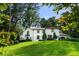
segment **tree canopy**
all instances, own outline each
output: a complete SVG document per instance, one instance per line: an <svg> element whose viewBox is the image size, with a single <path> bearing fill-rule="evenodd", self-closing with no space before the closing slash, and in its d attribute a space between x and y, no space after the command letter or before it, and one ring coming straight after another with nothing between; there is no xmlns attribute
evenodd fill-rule
<svg viewBox="0 0 79 59"><path fill-rule="evenodd" d="M70 9L70 11L66 12L65 11L62 15L64 21L61 21L63 19L59 18L62 19L60 21L61 25L62 24L61 26L63 31L69 34L74 37L79 37L78 35L79 33L79 26L78 28L79 20L79 4L77 3L68 3L70 4L66 3L60 3L54 4L50 3L45 5L50 6L54 6L54 11L56 11L58 13L60 10L65 9Z"/></svg>

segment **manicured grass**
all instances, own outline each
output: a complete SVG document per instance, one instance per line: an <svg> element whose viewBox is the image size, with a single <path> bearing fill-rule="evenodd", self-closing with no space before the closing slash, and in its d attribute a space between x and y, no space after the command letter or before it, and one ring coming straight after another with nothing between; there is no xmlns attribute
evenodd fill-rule
<svg viewBox="0 0 79 59"><path fill-rule="evenodd" d="M79 42L67 41L41 41L37 42L24 42L11 46L6 47L4 48L0 48L0 55L2 55L7 56L5 55L12 56L79 56Z"/></svg>

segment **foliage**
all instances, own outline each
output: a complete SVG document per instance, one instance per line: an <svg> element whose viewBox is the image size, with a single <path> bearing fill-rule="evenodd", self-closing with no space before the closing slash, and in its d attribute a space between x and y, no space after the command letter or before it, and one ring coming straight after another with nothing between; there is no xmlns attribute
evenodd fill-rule
<svg viewBox="0 0 79 59"><path fill-rule="evenodd" d="M15 30L20 36L25 29L22 25L18 24L16 24Z"/></svg>
<svg viewBox="0 0 79 59"><path fill-rule="evenodd" d="M51 17L47 20L51 23L50 27L51 26L55 27L56 25L56 21L55 17Z"/></svg>
<svg viewBox="0 0 79 59"><path fill-rule="evenodd" d="M46 27L46 23L47 25L46 20L45 18L42 18L40 22L41 26L42 27Z"/></svg>
<svg viewBox="0 0 79 59"><path fill-rule="evenodd" d="M0 30L6 29L4 30L7 31L7 28L9 23L10 17L8 15L4 14L0 14Z"/></svg>
<svg viewBox="0 0 79 59"><path fill-rule="evenodd" d="M70 39L65 39L63 40L70 41L79 42L79 38L73 38L73 37Z"/></svg>
<svg viewBox="0 0 79 59"><path fill-rule="evenodd" d="M19 38L23 31L25 30L26 26L28 26L29 27L32 23L33 22L38 19L39 19L38 13L37 12L38 8L38 4L34 4L30 3L31 4L23 3L25 4L17 3L13 4L15 3L6 3L8 4L3 3L1 4L0 5L0 32L4 31L6 33L0 34L4 36L4 37L7 36L7 38L3 39L2 37L1 40L6 41L5 43L8 44L7 41L9 41L10 44L15 41L16 41L16 36L18 37L17 40L19 40ZM14 34L10 32L15 32L16 34L17 35ZM2 41L1 42L2 44Z"/></svg>
<svg viewBox="0 0 79 59"><path fill-rule="evenodd" d="M3 11L7 9L8 8L8 4L2 3L0 3L0 11Z"/></svg>
<svg viewBox="0 0 79 59"><path fill-rule="evenodd" d="M4 14L0 14L0 24L4 22L8 22L10 19L10 17L9 16Z"/></svg>
<svg viewBox="0 0 79 59"><path fill-rule="evenodd" d="M4 29L5 29L6 32L7 30L8 24L10 19L9 15L5 14L4 11L7 10L8 6L8 4L2 3L0 5L0 31Z"/></svg>
<svg viewBox="0 0 79 59"><path fill-rule="evenodd" d="M28 3L30 4L26 3L22 3L24 4L20 3L16 4L18 3L12 5L15 7L12 9L13 19L14 19L16 23L18 23L24 27L25 27L25 28L30 26L32 23L33 22L38 19L39 19L38 13L37 12L38 8L38 4ZM16 16L17 16L17 17L16 18Z"/></svg>
<svg viewBox="0 0 79 59"><path fill-rule="evenodd" d="M43 38L42 36L43 40L45 40L47 39L47 36L44 29L43 34Z"/></svg>
<svg viewBox="0 0 79 59"><path fill-rule="evenodd" d="M53 39L56 39L57 38L56 33L53 33Z"/></svg>
<svg viewBox="0 0 79 59"><path fill-rule="evenodd" d="M62 16L64 21L60 21L61 26L64 26L60 29L65 30L63 31L67 33L72 36L76 35L75 36L75 37L79 37L78 33L79 35L78 29L79 31L78 23L79 25L79 4L77 3L68 3L70 4L64 3L59 3L55 4L49 3L50 4L45 4L49 6L54 6L54 12L55 10L58 14L59 12L59 11L64 9L68 9L69 11L63 13ZM61 20L62 20L62 19L61 18ZM72 35L72 34L73 34L74 35Z"/></svg>
<svg viewBox="0 0 79 59"><path fill-rule="evenodd" d="M11 31L15 31L15 29L13 28L15 28L17 23L18 23L22 26L26 28L28 26L29 27L32 23L33 22L38 19L39 19L38 13L37 12L38 8L38 4L29 3L31 4L23 3L25 4L18 3L14 3L16 4L9 4L5 5L7 6L7 9L2 11L4 12L0 13L2 14L9 15L10 16L9 20L10 19L9 23L7 26L8 27L8 32L10 30ZM10 26L8 26L8 25L10 24ZM4 7L4 6L3 5L3 7Z"/></svg>
<svg viewBox="0 0 79 59"><path fill-rule="evenodd" d="M14 40L15 42L17 38L17 34L14 32L0 32L0 44L6 46L4 45L9 45L14 44ZM9 37L10 34L10 39Z"/></svg>
<svg viewBox="0 0 79 59"><path fill-rule="evenodd" d="M33 41L31 39L27 39L24 41Z"/></svg>
<svg viewBox="0 0 79 59"><path fill-rule="evenodd" d="M56 24L55 17L52 17L48 19L48 20L44 18L41 18L40 25L41 23L41 27L45 27L46 28L51 27L55 27Z"/></svg>

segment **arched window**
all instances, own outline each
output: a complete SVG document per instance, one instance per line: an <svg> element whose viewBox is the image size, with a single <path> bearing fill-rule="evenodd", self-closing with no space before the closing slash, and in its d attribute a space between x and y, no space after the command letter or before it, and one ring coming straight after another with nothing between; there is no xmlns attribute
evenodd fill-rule
<svg viewBox="0 0 79 59"><path fill-rule="evenodd" d="M29 34L29 31L27 31L27 34Z"/></svg>

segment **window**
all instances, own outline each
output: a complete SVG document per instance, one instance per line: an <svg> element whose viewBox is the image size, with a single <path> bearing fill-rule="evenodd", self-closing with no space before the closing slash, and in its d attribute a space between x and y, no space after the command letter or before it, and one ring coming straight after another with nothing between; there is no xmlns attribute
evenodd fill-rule
<svg viewBox="0 0 79 59"><path fill-rule="evenodd" d="M38 34L37 37L38 40L40 38Z"/></svg>
<svg viewBox="0 0 79 59"><path fill-rule="evenodd" d="M29 34L29 31L27 31L27 34Z"/></svg>
<svg viewBox="0 0 79 59"><path fill-rule="evenodd" d="M28 30L26 36L30 36L29 32Z"/></svg>
<svg viewBox="0 0 79 59"><path fill-rule="evenodd" d="M37 33L39 33L39 30L37 30Z"/></svg>

